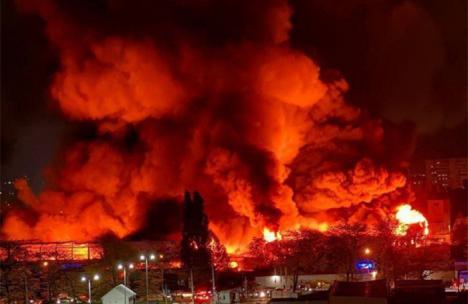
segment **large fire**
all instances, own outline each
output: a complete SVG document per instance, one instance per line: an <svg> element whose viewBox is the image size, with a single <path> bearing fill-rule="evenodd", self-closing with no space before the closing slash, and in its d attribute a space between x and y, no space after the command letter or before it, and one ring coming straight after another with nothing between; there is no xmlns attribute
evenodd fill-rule
<svg viewBox="0 0 468 304"><path fill-rule="evenodd" d="M263 231L263 237L266 242L271 242L279 240L283 239L282 238L281 232L277 231L278 232L272 231L266 227L265 227Z"/></svg>
<svg viewBox="0 0 468 304"><path fill-rule="evenodd" d="M416 224L422 227L424 235L429 235L429 227L427 219L425 218L423 214L416 210L412 209L412 206L408 204L404 204L397 207L396 211L397 211L395 216L399 223L395 231L396 235L406 235L408 230L410 226Z"/></svg>
<svg viewBox="0 0 468 304"><path fill-rule="evenodd" d="M20 244L13 253L13 259L19 260L36 261L48 261L52 260L61 261L80 261L101 259L104 254L103 248L97 243L83 243L66 242L62 243L30 243ZM0 250L0 261L6 259L8 255L7 248L2 247Z"/></svg>
<svg viewBox="0 0 468 304"><path fill-rule="evenodd" d="M252 240L263 236L269 242L282 238L280 232L304 228L324 230L329 225L345 220L364 222L391 215L384 211L393 202L406 200L404 164L400 159L404 145L395 150L395 139L403 138L395 128L344 101L349 86L338 71L324 70L302 50L292 47L289 38L293 10L286 0L262 1L228 1L229 5L219 5L219 1L171 1L169 8L166 1L149 1L131 8L105 0L98 14L88 20L79 14L87 9L67 8L68 2L49 0L17 0L22 11L40 16L44 21L46 35L59 56L60 65L51 82L50 93L67 119L86 122L95 125L95 137L78 138L65 150L59 166L47 169L47 187L36 196L23 179L16 182L19 197L28 207L8 213L1 228L2 239L36 239L44 241L89 241L110 233L122 238L139 231L147 224L148 213L168 198L178 201L185 189L196 189L204 196L211 229L230 253L245 251ZM164 231L178 231L174 220L170 222ZM203 20L201 27L190 26L194 20ZM165 217L171 213L164 210L158 216ZM194 15L187 20L186 12ZM266 227L275 227L275 233Z"/></svg>

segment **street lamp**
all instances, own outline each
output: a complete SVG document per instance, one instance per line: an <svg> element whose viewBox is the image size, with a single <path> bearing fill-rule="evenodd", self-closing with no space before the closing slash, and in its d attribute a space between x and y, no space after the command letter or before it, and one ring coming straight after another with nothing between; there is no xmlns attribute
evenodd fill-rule
<svg viewBox="0 0 468 304"><path fill-rule="evenodd" d="M99 274L93 274L95 275L91 278L85 275L81 277L81 282L87 282L88 284L88 303L92 303L92 293L91 289L92 289L91 283L94 279L94 281L98 281L100 278Z"/></svg>
<svg viewBox="0 0 468 304"><path fill-rule="evenodd" d="M42 266L45 270L46 268L47 276L47 296L49 303L51 300L51 289L50 278L49 267L49 263L48 261L44 261L42 262Z"/></svg>
<svg viewBox="0 0 468 304"><path fill-rule="evenodd" d="M369 255L371 252L372 251L368 248L365 248L364 251L365 255Z"/></svg>
<svg viewBox="0 0 468 304"><path fill-rule="evenodd" d="M161 272L162 277L161 288L164 300L164 303L167 303L166 286L165 287L164 270L164 266L162 262L163 258L164 260L164 256L163 254L159 254L158 257L160 262Z"/></svg>
<svg viewBox="0 0 468 304"><path fill-rule="evenodd" d="M127 284L127 269L132 269L134 268L134 264L132 263L128 263L127 265L120 263L122 264L118 264L117 267L119 270L123 270L124 281L124 285L126 288ZM127 289L125 289L124 296L124 303L126 304L127 300Z"/></svg>
<svg viewBox="0 0 468 304"><path fill-rule="evenodd" d="M145 254L141 254L140 257L140 261L144 261L145 263L145 273L146 291L146 303L148 304L149 292L149 286L148 269L148 261L151 260L155 260L156 258L155 254L151 254L147 255Z"/></svg>
<svg viewBox="0 0 468 304"><path fill-rule="evenodd" d="M124 280L124 285L126 286L128 285L127 274L127 270L134 269L134 264L132 263L128 263L127 265L120 263L122 264L118 264L117 267L118 270L123 270Z"/></svg>

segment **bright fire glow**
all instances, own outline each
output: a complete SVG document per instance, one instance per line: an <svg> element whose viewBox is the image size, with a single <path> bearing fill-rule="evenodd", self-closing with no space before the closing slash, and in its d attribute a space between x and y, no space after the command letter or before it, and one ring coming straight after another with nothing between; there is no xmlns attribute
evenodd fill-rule
<svg viewBox="0 0 468 304"><path fill-rule="evenodd" d="M428 222L426 218L425 218L423 214L416 210L412 209L411 205L405 204L397 207L396 218L399 222L398 226L394 232L398 235L406 235L408 229L410 225L414 224L418 224L424 228L424 235L429 235Z"/></svg>
<svg viewBox="0 0 468 304"><path fill-rule="evenodd" d="M27 243L19 245L21 249L21 254L15 255L14 260L35 261L50 261L54 260L63 261L75 261L94 260L98 260L102 258L104 253L103 248L98 243L86 243L64 242L54 242L50 243ZM6 259L8 255L5 248L0 248L0 261ZM48 265L48 262L41 263L44 267Z"/></svg>
<svg viewBox="0 0 468 304"><path fill-rule="evenodd" d="M229 263L229 267L233 269L238 268L239 264L238 266L238 262L234 261L232 261Z"/></svg>
<svg viewBox="0 0 468 304"><path fill-rule="evenodd" d="M88 257L89 253L89 249L87 244L77 244L79 245L75 245L72 249L73 258L77 260L86 260Z"/></svg>
<svg viewBox="0 0 468 304"><path fill-rule="evenodd" d="M170 267L170 268L175 269L181 268L182 264L181 261L172 261L169 263Z"/></svg>
<svg viewBox="0 0 468 304"><path fill-rule="evenodd" d="M321 232L325 232L327 231L329 227L328 223L324 222L322 223L320 223L318 227L318 230Z"/></svg>
<svg viewBox="0 0 468 304"><path fill-rule="evenodd" d="M237 248L232 246L226 245L225 247L226 251L228 254L232 254L235 253Z"/></svg>
<svg viewBox="0 0 468 304"><path fill-rule="evenodd" d="M280 232L278 231L276 232L272 231L265 227L263 231L263 236L265 241L267 242L271 242L279 240L283 239L282 238L282 236Z"/></svg>

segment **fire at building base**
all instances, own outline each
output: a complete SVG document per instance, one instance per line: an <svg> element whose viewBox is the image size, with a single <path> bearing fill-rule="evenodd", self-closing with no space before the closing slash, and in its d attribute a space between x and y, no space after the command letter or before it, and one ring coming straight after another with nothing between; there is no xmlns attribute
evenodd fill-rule
<svg viewBox="0 0 468 304"><path fill-rule="evenodd" d="M264 236L253 241L248 251L242 254L230 255L224 260L220 258L213 239L209 243L212 269L186 268L181 264L179 241L138 242L118 240L87 243L2 242L0 256L4 273L2 295L10 297L24 297L24 283L28 286L28 299L34 304L36 300L50 298L60 302L86 300L88 296L84 285L79 285L79 278L91 271L100 273L94 288L95 296L109 298L108 287L122 282L135 294L128 292L133 298L143 300L146 296L145 274L148 270L150 283L148 294L150 301L191 302L193 298L196 303L218 303L223 304L254 301L260 303L283 298L300 300L312 296L327 299L343 293L355 298L360 295L342 291L338 281L357 282L381 282L385 279L400 285L404 283L401 279L413 279L438 280L434 288L458 290L466 271L461 266L455 273L450 260L450 244L431 238L431 227L429 221L419 212L408 205L400 205L395 211L396 224L373 232L368 231L361 226L337 226L324 233L312 230L276 232L266 231ZM18 279L18 269L27 276L18 287L14 282ZM380 297L390 298L390 291L383 283ZM200 277L199 271L206 271L207 280ZM126 265L131 265L125 272L121 271ZM395 261L388 254L397 255ZM361 283L355 283L358 291Z"/></svg>

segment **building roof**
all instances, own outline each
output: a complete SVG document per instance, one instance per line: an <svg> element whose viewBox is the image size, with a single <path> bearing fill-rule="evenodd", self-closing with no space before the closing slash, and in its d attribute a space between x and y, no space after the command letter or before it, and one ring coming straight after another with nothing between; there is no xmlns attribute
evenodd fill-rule
<svg viewBox="0 0 468 304"><path fill-rule="evenodd" d="M387 287L386 280L374 280L376 281L355 282L351 282L335 281L335 282L331 289L331 296L340 296L363 297L387 297Z"/></svg>
<svg viewBox="0 0 468 304"><path fill-rule="evenodd" d="M105 294L102 298L117 292L118 293L128 298L132 297L136 295L136 293L124 285L123 284L119 284L121 285L116 286Z"/></svg>
<svg viewBox="0 0 468 304"><path fill-rule="evenodd" d="M445 299L445 289L442 280L402 280L400 281L395 281L395 289L394 291L396 299L405 299L406 303L443 303Z"/></svg>
<svg viewBox="0 0 468 304"><path fill-rule="evenodd" d="M396 280L395 283L396 287L405 286L443 286L443 281L441 280Z"/></svg>

